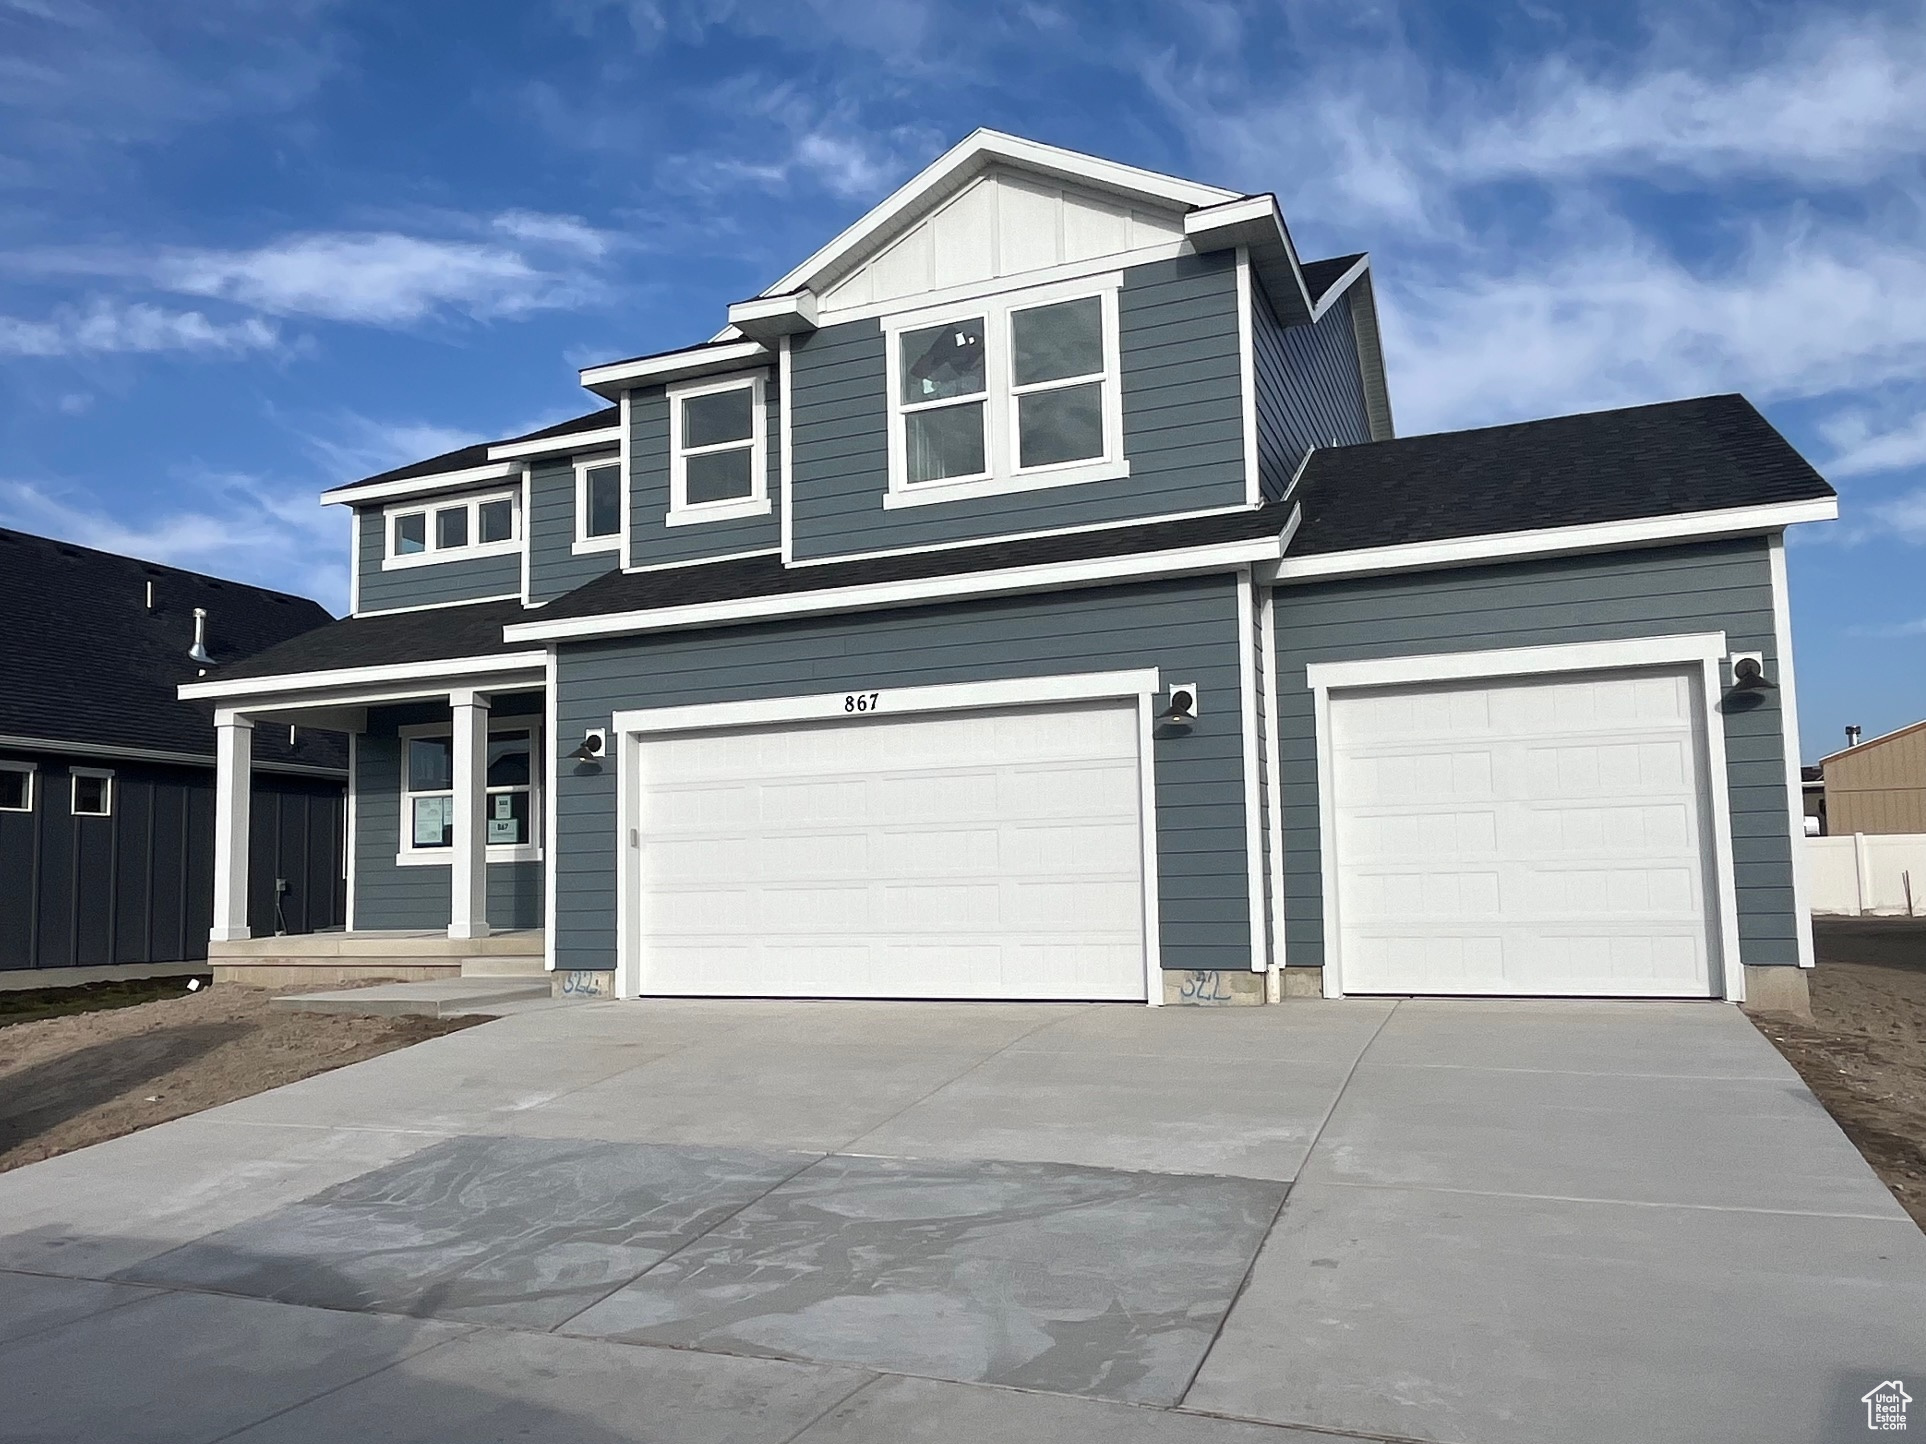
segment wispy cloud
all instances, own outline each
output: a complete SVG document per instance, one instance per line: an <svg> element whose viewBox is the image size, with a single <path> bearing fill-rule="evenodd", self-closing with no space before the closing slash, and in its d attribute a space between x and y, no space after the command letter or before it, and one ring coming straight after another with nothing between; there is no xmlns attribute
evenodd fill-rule
<svg viewBox="0 0 1926 1444"><path fill-rule="evenodd" d="M276 326L255 316L225 323L211 320L202 312L172 310L149 304L98 299L84 306L61 310L44 320L0 316L0 357L47 358L174 352L231 355L276 349L280 341Z"/></svg>
<svg viewBox="0 0 1926 1444"><path fill-rule="evenodd" d="M1828 475L1841 478L1879 474L1926 466L1926 412L1894 427L1880 427L1863 412L1847 411L1829 420L1821 429L1836 452L1824 465Z"/></svg>
<svg viewBox="0 0 1926 1444"><path fill-rule="evenodd" d="M300 428L298 434L303 446L319 465L328 485L336 485L398 466L456 450L490 438L474 431L416 419L404 420L379 419L346 412Z"/></svg>

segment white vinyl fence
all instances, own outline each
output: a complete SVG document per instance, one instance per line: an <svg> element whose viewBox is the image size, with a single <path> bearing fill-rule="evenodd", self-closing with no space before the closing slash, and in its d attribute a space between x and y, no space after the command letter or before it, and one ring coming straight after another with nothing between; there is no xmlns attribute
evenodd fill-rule
<svg viewBox="0 0 1926 1444"><path fill-rule="evenodd" d="M1852 835L1806 838L1812 911L1816 914L1857 916L1866 914L1926 916L1926 834Z"/></svg>

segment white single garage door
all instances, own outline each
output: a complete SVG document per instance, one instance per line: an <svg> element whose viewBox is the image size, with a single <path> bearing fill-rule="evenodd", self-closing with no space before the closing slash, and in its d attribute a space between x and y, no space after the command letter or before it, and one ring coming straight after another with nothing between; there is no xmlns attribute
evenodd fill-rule
<svg viewBox="0 0 1926 1444"><path fill-rule="evenodd" d="M1703 720L1696 670L1664 669L1520 680L1414 685L1331 694L1341 982L1346 993L1706 996L1716 991L1708 880Z"/></svg>
<svg viewBox="0 0 1926 1444"><path fill-rule="evenodd" d="M640 749L638 933L641 991L646 994L993 999L1145 999L1143 877L1136 709L1133 703L932 714L672 735L646 739Z"/></svg>

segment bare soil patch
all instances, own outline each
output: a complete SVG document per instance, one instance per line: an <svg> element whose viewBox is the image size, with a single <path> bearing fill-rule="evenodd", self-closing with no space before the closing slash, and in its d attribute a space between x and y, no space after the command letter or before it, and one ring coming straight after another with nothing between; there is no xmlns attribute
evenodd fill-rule
<svg viewBox="0 0 1926 1444"><path fill-rule="evenodd" d="M268 1001L280 991L225 984L160 1000L0 1026L0 1172L267 1090L481 1022L486 1019L379 1018L269 1011Z"/></svg>
<svg viewBox="0 0 1926 1444"><path fill-rule="evenodd" d="M1795 1068L1917 1223L1926 1230L1926 922L1858 920L1822 922L1816 927L1817 964L1810 977L1813 1017L1810 1021L1774 1013L1756 1012L1753 1020Z"/></svg>

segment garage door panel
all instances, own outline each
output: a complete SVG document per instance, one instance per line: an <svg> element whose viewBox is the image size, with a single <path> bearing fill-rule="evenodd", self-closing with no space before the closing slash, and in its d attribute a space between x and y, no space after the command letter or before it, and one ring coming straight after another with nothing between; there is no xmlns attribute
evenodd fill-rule
<svg viewBox="0 0 1926 1444"><path fill-rule="evenodd" d="M638 942L644 992L809 996L1143 998L1142 843L1135 704L1084 706L884 718L644 740L637 811L650 835L639 852Z"/></svg>
<svg viewBox="0 0 1926 1444"><path fill-rule="evenodd" d="M1458 683L1335 696L1332 701L1333 781L1343 977L1347 991L1705 995L1713 978L1697 682L1685 669L1542 680Z"/></svg>

